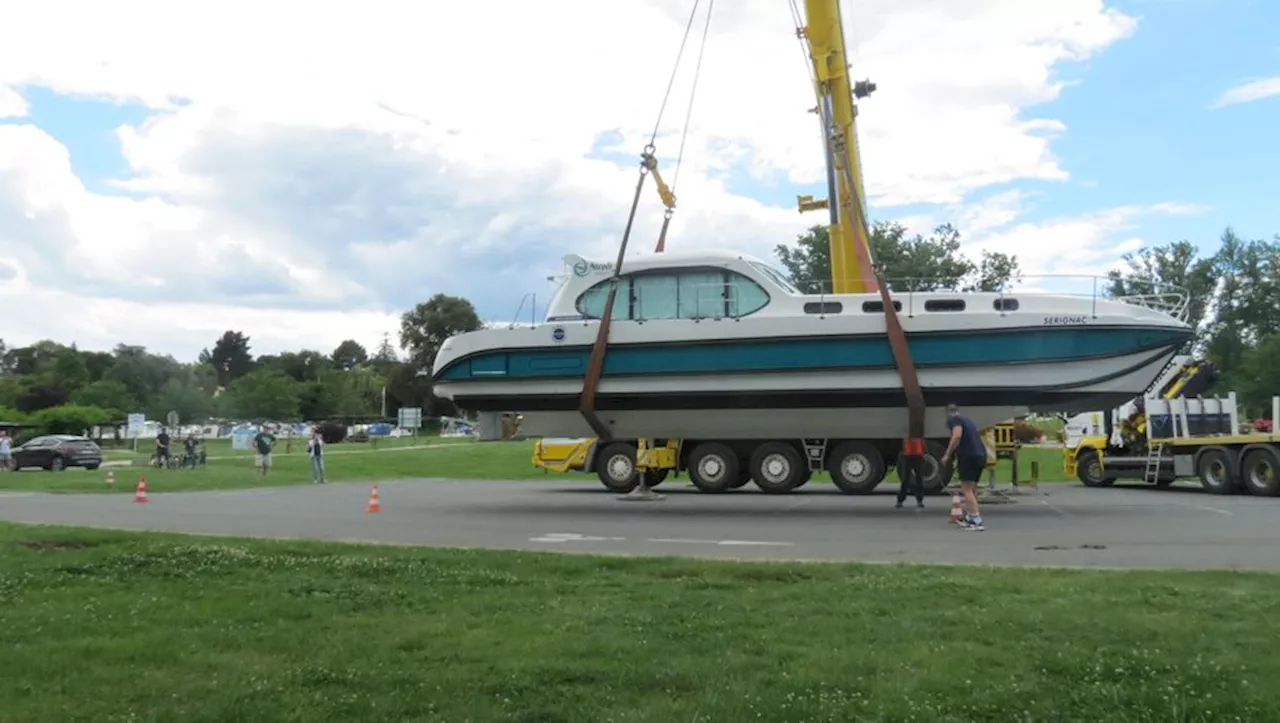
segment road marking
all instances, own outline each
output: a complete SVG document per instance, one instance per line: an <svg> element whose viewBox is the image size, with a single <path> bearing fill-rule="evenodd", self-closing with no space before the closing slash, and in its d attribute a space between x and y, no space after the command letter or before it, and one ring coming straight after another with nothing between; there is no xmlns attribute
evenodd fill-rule
<svg viewBox="0 0 1280 723"><path fill-rule="evenodd" d="M561 543L568 542L620 541L626 540L622 537L610 537L583 535L578 533L548 533L542 536L528 538L533 542Z"/></svg>
<svg viewBox="0 0 1280 723"><path fill-rule="evenodd" d="M732 546L793 546L795 543L788 542L766 541L731 540L713 540L670 538L650 538L645 542L656 543L679 544L698 544Z"/></svg>
<svg viewBox="0 0 1280 723"><path fill-rule="evenodd" d="M1205 505L1198 505L1190 503L1180 502L1175 502L1175 504L1192 509L1211 512L1222 515L1229 516L1233 516L1233 513L1227 510Z"/></svg>

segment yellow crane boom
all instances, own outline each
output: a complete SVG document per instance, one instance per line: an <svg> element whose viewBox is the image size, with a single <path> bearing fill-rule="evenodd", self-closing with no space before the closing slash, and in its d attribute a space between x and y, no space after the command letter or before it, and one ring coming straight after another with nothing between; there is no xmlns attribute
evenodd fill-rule
<svg viewBox="0 0 1280 723"><path fill-rule="evenodd" d="M821 119L824 134L827 138L828 185L831 198L816 201L810 196L797 197L800 212L829 208L831 215L829 237L833 293L873 293L879 290L868 235L868 222L856 131L857 109L853 99L866 97L875 90L875 85L867 80L850 85L842 21L838 0L805 0L805 25L797 29L797 35L808 43L813 70L813 78L818 104L813 110Z"/></svg>

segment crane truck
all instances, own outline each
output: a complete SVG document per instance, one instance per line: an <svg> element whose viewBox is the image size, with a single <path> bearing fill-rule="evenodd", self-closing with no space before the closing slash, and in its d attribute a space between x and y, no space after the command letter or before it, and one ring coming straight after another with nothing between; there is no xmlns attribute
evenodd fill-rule
<svg viewBox="0 0 1280 723"><path fill-rule="evenodd" d="M1280 437L1273 433L1241 432L1239 407L1234 391L1223 397L1202 397L1219 376L1217 368L1210 362L1183 355L1176 358L1147 393L1107 413L1094 412L1077 415L1067 420L1063 470L1089 487L1111 487L1119 480L1133 480L1164 488L1183 478L1198 478L1202 487L1213 494L1232 494L1243 490L1258 496L1280 496ZM1280 397L1272 398L1272 420L1280 416Z"/></svg>

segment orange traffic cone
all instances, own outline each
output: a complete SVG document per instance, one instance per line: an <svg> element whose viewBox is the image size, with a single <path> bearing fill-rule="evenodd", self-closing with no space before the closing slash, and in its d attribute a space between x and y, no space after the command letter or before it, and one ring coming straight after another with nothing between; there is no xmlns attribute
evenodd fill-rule
<svg viewBox="0 0 1280 723"><path fill-rule="evenodd" d="M379 513L381 509L379 493L377 485L373 485L372 491L367 510L368 513Z"/></svg>
<svg viewBox="0 0 1280 723"><path fill-rule="evenodd" d="M147 482L145 477L140 477L135 495L134 503L148 503L147 488Z"/></svg>
<svg viewBox="0 0 1280 723"><path fill-rule="evenodd" d="M964 515L961 504L961 498L959 494L953 492L952 499L952 504L950 514L950 522L959 524L963 519Z"/></svg>

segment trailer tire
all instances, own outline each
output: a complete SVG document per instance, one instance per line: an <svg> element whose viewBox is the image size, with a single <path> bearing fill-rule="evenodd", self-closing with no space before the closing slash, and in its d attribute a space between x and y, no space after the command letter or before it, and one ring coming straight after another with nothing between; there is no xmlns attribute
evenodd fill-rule
<svg viewBox="0 0 1280 723"><path fill-rule="evenodd" d="M1239 476L1243 486L1254 496L1269 497L1280 496L1280 457L1274 449L1263 445L1245 449L1241 457L1240 472Z"/></svg>
<svg viewBox="0 0 1280 723"><path fill-rule="evenodd" d="M689 456L688 471L690 480L700 491L710 493L720 493L731 489L740 477L742 469L738 455L726 445L716 442L708 442L697 445Z"/></svg>
<svg viewBox="0 0 1280 723"><path fill-rule="evenodd" d="M813 471L807 467L807 462L806 466L802 468L798 481L793 488L793 491L802 487L810 481Z"/></svg>
<svg viewBox="0 0 1280 723"><path fill-rule="evenodd" d="M1195 459L1195 468L1203 488L1214 494L1232 494L1237 491L1239 482L1234 463L1233 456L1226 448L1214 446L1201 449Z"/></svg>
<svg viewBox="0 0 1280 723"><path fill-rule="evenodd" d="M884 478L886 473L886 466L883 456L874 446L866 442L856 441L849 441L839 444L827 458L827 467L833 482L842 493L849 494L865 495L871 493Z"/></svg>
<svg viewBox="0 0 1280 723"><path fill-rule="evenodd" d="M635 463L637 450L635 446L622 442L615 442L608 445L597 454L595 464L597 475L604 487L613 493L630 493L638 484L639 475Z"/></svg>
<svg viewBox="0 0 1280 723"><path fill-rule="evenodd" d="M1111 487L1115 481L1115 477L1104 477L1105 473L1100 456L1096 450L1088 449L1078 452L1076 460L1076 467L1077 477L1082 484L1090 488Z"/></svg>
<svg viewBox="0 0 1280 723"><path fill-rule="evenodd" d="M926 453L922 460L921 467L921 483L925 494L932 495L941 494L951 479L954 464L942 465L940 460L945 452L945 447L935 441L926 441ZM896 466L900 481L905 471L905 460L900 456Z"/></svg>
<svg viewBox="0 0 1280 723"><path fill-rule="evenodd" d="M806 460L793 446L784 442L773 441L760 444L751 454L749 464L752 478L761 491L770 494L786 494L802 484L801 472L807 469Z"/></svg>
<svg viewBox="0 0 1280 723"><path fill-rule="evenodd" d="M751 482L752 478L748 463L745 461L739 460L740 465L738 477L730 486L730 489L737 489L742 487Z"/></svg>

